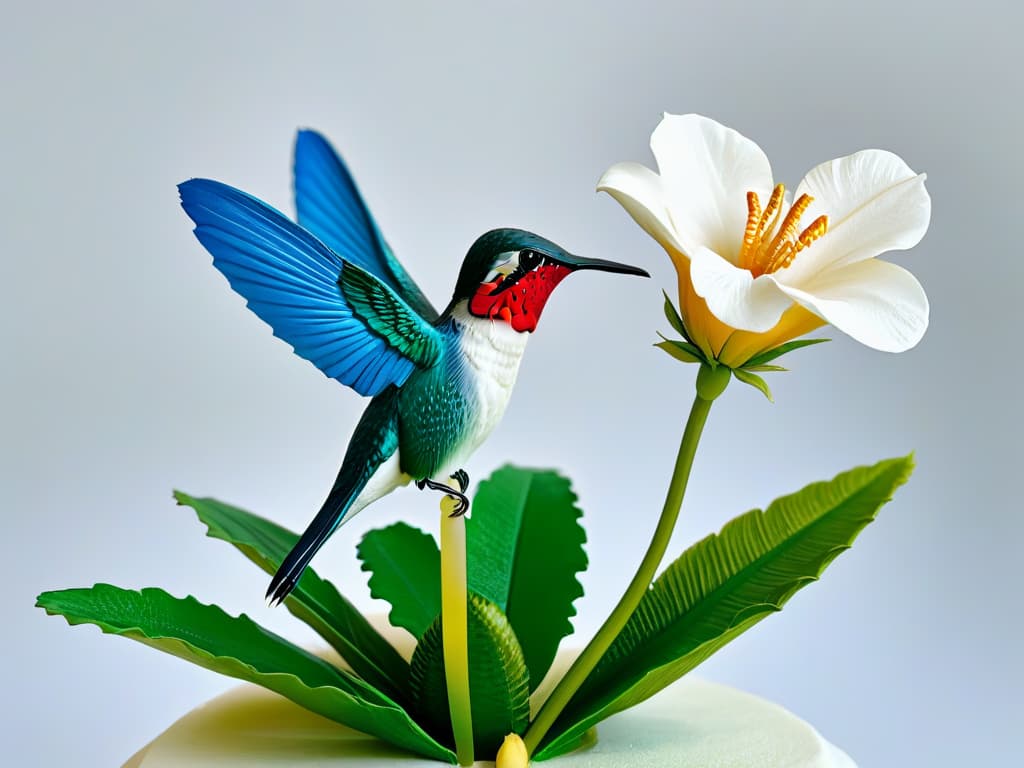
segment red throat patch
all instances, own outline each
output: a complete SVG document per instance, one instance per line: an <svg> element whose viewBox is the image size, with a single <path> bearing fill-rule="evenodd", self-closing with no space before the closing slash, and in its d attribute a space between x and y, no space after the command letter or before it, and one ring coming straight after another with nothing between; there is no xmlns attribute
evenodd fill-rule
<svg viewBox="0 0 1024 768"><path fill-rule="evenodd" d="M549 264L538 267L524 275L515 285L495 295L489 295L502 282L502 276L489 283L481 284L469 302L469 312L475 316L505 321L517 332L531 332L535 330L546 301L556 286L572 271L561 264Z"/></svg>

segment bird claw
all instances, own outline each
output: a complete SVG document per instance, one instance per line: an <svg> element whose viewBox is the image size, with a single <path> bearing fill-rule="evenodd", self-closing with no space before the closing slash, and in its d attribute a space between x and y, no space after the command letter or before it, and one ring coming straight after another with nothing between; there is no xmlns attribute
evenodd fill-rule
<svg viewBox="0 0 1024 768"><path fill-rule="evenodd" d="M467 472L463 469L458 469L451 475L451 479L455 480L459 484L461 492L467 491L469 484L469 477Z"/></svg>
<svg viewBox="0 0 1024 768"><path fill-rule="evenodd" d="M454 518L466 515L469 509L469 501L467 497L461 494L456 495L454 494L449 494L456 497L456 506L453 512L449 514L449 518Z"/></svg>
<svg viewBox="0 0 1024 768"><path fill-rule="evenodd" d="M470 507L470 501L463 491L469 486L469 475L463 470L459 468L451 477L459 486L459 490L448 485L426 478L415 481L415 486L421 490L427 488L442 492L456 499L456 505L454 510L448 517L459 517L467 514Z"/></svg>

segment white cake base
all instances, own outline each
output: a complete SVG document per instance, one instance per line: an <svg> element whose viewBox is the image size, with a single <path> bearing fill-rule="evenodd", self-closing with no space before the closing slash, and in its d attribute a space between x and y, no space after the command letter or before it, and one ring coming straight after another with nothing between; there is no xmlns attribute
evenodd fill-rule
<svg viewBox="0 0 1024 768"><path fill-rule="evenodd" d="M850 758L827 742L809 725L777 705L728 687L688 677L642 704L598 724L598 742L591 748L538 764L564 768L857 768ZM340 725L305 710L278 695L253 685L242 685L190 712L128 761L123 768L344 768L367 765L379 768L437 768L441 763L411 756L379 740Z"/></svg>

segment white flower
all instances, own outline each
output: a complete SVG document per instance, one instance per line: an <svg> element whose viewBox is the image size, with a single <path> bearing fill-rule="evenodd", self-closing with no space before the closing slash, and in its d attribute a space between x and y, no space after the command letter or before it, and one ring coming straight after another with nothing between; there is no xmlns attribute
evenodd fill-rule
<svg viewBox="0 0 1024 768"><path fill-rule="evenodd" d="M887 251L911 248L921 240L930 222L930 199L924 187L924 174L915 174L899 156L883 150L866 150L816 166L798 186L791 202L782 185L775 185L767 157L753 141L707 117L665 115L650 139L660 175L635 162L613 165L599 181L598 190L609 192L670 254L679 272L681 310L689 332L705 353L733 366L827 322L871 348L893 352L909 349L921 339L928 324L928 301L920 284L906 269L874 258Z"/></svg>

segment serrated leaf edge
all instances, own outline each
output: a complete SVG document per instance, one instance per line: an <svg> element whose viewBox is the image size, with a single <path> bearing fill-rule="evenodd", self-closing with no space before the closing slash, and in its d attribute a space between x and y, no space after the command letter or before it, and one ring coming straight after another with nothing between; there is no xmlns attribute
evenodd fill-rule
<svg viewBox="0 0 1024 768"><path fill-rule="evenodd" d="M384 694L377 692L386 702L380 703L370 701L341 687L332 685L310 685L294 673L284 672L267 672L234 656L222 656L207 651L182 638L160 634L151 635L138 625L116 628L108 622L69 615L45 603L45 596L73 589L95 589L99 587L108 587L141 595L146 590L154 590L174 600L193 604L218 611L229 619L244 619L258 629L279 640L293 650L310 658L344 681L345 673L322 659L264 628L244 612L234 616L216 604L204 603L193 596L177 597L158 587L151 587L133 590L98 581L90 588L71 588L67 590L52 590L41 593L37 598L36 607L42 608L48 615L63 617L69 626L92 625L100 629L103 634L118 636L129 636L133 632L144 638L155 641L170 641L179 644L196 656L214 662L226 662L230 665L236 665L258 676L272 679L293 681L300 686L312 691L329 690L354 700L359 704L376 710L398 712L407 718L412 731L424 739L436 758L455 762L455 754L435 741L403 708L388 699ZM267 686L233 675L225 675L273 690ZM328 719L334 719L328 713L318 712ZM274 692L284 696L279 690ZM307 707L296 702L297 706Z"/></svg>
<svg viewBox="0 0 1024 768"><path fill-rule="evenodd" d="M781 611L790 598L804 586L818 580L829 564L842 552L848 550L864 528L875 519L881 508L894 498L892 492L881 501L872 513L853 520L858 525L849 540L825 551L812 566L814 573L795 578L778 588L771 600L752 604L737 612L724 630L702 642L684 655L639 674L626 676L628 681L615 695L589 693L599 701L595 711L557 732L554 727L534 757L538 760L548 759L564 753L566 748L584 731L610 716L633 706L638 702L616 709L613 703L626 697L646 680L687 657L696 657L695 663L678 675L677 680L704 660L703 651L726 636L725 644L734 639L727 636L741 627L745 630L770 614ZM687 551L700 546L709 539L720 537L726 529L748 515L757 514L763 517L779 501L816 487L829 485L843 475L862 468L858 467L838 474L831 479L812 483L795 492L776 499L765 509L754 509L729 521L718 533L711 534L693 545ZM877 473L868 483L872 482L890 468L902 464L901 470L892 480L893 492L907 481L914 468L913 454L900 458L884 460L863 468L878 469ZM801 528L801 532L821 521L820 517ZM862 487L846 501L863 492ZM667 569L658 580L666 575ZM743 632L735 632L734 637Z"/></svg>

